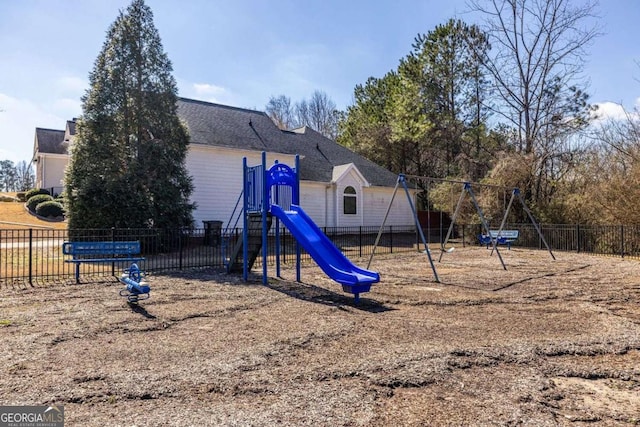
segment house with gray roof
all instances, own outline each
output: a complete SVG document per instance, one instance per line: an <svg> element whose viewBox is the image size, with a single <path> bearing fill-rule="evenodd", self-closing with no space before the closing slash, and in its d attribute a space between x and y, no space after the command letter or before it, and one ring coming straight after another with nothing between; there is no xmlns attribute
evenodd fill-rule
<svg viewBox="0 0 640 427"><path fill-rule="evenodd" d="M192 200L198 205L193 215L197 226L208 220L218 220L226 224L231 215L242 188L242 162L245 157L249 165L261 164L261 152L266 152L268 166L277 161L293 166L296 154L300 156L300 204L319 227L376 226L381 225L397 179L396 175L307 127L288 131L279 129L265 112L228 106L190 99L180 98L178 102L178 114L187 126L190 136L190 143L185 165L193 177L194 189ZM45 188L61 186L68 157L67 147L74 142L75 120L67 122L65 132L37 128L34 147L38 186ZM413 225L413 217L405 197L397 197L387 220L387 225Z"/></svg>
<svg viewBox="0 0 640 427"><path fill-rule="evenodd" d="M51 190L53 194L61 194L63 187L64 171L69 159L67 148L72 137L75 133L75 122L69 120L65 130L59 130L36 128L34 140L34 150L32 160L35 164L36 182L36 187L41 188L47 188Z"/></svg>

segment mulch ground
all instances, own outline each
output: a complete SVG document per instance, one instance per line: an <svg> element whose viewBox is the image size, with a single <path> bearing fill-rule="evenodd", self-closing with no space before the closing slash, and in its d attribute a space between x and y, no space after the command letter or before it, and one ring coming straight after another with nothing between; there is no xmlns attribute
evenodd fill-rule
<svg viewBox="0 0 640 427"><path fill-rule="evenodd" d="M285 268L282 279L271 278L267 287L253 274L249 283L217 271L205 270L149 277L152 298L131 307L118 295L119 283L47 284L26 288L0 288L0 404L64 404L67 426L316 425L336 426L489 425L576 426L580 425L640 425L640 262L558 252L554 262L547 252L517 249L501 250L507 269L484 248L458 248L436 264L441 283L436 283L424 253L376 257L370 267L380 272L383 280L357 304L315 266L302 267L302 283L294 282L294 271ZM354 260L361 266L368 260Z"/></svg>

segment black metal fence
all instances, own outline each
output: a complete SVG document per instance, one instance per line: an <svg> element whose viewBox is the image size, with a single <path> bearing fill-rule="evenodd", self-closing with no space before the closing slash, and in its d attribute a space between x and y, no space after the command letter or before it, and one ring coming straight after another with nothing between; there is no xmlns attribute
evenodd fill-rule
<svg viewBox="0 0 640 427"><path fill-rule="evenodd" d="M208 236L205 229L175 230L152 230L112 229L67 231L63 230L26 229L22 230L0 230L0 283L74 280L74 265L64 261L70 258L62 254L62 243L69 240L80 241L140 241L144 259L140 267L147 272L155 272L209 267L223 268L225 259L229 258L235 243L242 235L241 230L235 230L223 254L219 240ZM640 226L541 225L541 230L546 240L554 251L568 251L627 257L640 257ZM379 227L327 227L322 230L336 246L349 258L367 257L371 255ZM376 254L408 252L415 251L419 241L416 227L389 227L384 227ZM81 277L86 280L119 274L127 265L122 261L96 264L82 263L81 268ZM512 246L544 249L543 243L532 224L509 224L504 229L519 230L519 237ZM280 244L281 262L292 265L295 261L296 241L289 232L283 229L280 233ZM474 225L457 225L452 237L464 245L477 245L481 227ZM429 243L439 243L447 230L423 229ZM268 246L268 255L275 254L276 236L271 231ZM312 258L302 249L302 261L307 262ZM274 264L275 260L271 255L267 261ZM256 264L261 264L263 258L259 257Z"/></svg>
<svg viewBox="0 0 640 427"><path fill-rule="evenodd" d="M545 240L554 251L563 251L635 258L640 258L640 226L634 225L570 225L542 224L540 229ZM533 224L506 224L503 230L519 230L519 237L511 246L520 247L545 249L544 244ZM461 239L464 244L477 244L481 228L480 223L471 225L457 226L455 234L455 239Z"/></svg>
<svg viewBox="0 0 640 427"><path fill-rule="evenodd" d="M237 240L242 239L242 229L234 230L223 254L219 238L213 238L205 228L184 230L122 229L66 230L23 229L19 230L0 230L0 283L43 282L57 280L75 280L75 265L65 261L71 258L62 253L62 243L67 241L140 241L142 255L146 259L138 264L145 272L155 272L196 268L223 268L225 260L229 258ZM347 257L370 256L378 231L377 227L354 227L348 228L324 228L324 232ZM385 227L376 253L390 253L414 250L416 242L415 227ZM82 280L94 280L98 277L119 275L128 265L122 261L110 261L102 263L81 263L80 274ZM281 230L280 235L280 262L287 264L295 264L296 240L287 230ZM269 233L268 250L268 262L273 264L276 245L275 232ZM301 257L303 262L310 261L310 257L302 248ZM263 260L259 256L255 266L260 266Z"/></svg>

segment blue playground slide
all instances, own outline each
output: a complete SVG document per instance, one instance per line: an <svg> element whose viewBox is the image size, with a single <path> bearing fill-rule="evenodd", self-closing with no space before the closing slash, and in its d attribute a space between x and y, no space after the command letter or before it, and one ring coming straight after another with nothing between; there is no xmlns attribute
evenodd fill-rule
<svg viewBox="0 0 640 427"><path fill-rule="evenodd" d="M291 210L283 210L279 205L271 205L271 211L290 231L295 238L310 255L320 267L330 278L343 285L343 290L355 294L357 299L358 293L369 291L372 283L376 283L380 281L379 273L363 269L355 265L336 247L303 210L300 206L291 205Z"/></svg>

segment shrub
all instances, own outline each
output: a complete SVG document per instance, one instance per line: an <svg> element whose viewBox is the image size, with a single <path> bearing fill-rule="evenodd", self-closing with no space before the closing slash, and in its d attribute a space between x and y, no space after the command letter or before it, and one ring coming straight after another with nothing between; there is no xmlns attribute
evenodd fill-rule
<svg viewBox="0 0 640 427"><path fill-rule="evenodd" d="M36 212L36 209L39 204L45 202L54 200L53 199L50 195L44 194L38 194L33 196L28 199L26 204L28 208L31 212Z"/></svg>
<svg viewBox="0 0 640 427"><path fill-rule="evenodd" d="M63 217L64 213L63 205L58 202L52 200L50 201L45 201L38 204L36 208L36 212L39 216L51 218Z"/></svg>
<svg viewBox="0 0 640 427"><path fill-rule="evenodd" d="M22 191L16 193L16 196L19 202L26 202L26 192Z"/></svg>
<svg viewBox="0 0 640 427"><path fill-rule="evenodd" d="M0 202L15 202L16 199L14 197L6 195L0 195Z"/></svg>
<svg viewBox="0 0 640 427"><path fill-rule="evenodd" d="M50 195L49 191L46 189L37 188L39 189L34 189L28 190L25 194L25 200L27 201L31 198L36 195Z"/></svg>

